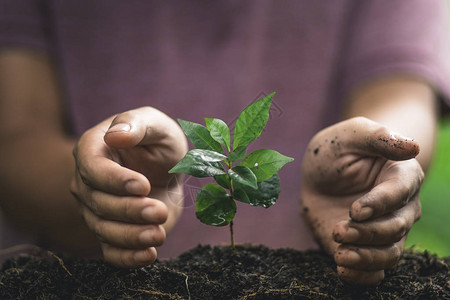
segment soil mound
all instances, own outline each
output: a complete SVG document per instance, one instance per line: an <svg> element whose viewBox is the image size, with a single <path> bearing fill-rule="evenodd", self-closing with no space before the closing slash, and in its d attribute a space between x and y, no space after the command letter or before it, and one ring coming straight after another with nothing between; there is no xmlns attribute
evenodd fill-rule
<svg viewBox="0 0 450 300"><path fill-rule="evenodd" d="M51 252L43 251L29 255L21 255L5 262L0 273L0 299L215 299L417 299L450 299L450 277L449 269L450 257L442 259L426 252L422 253L405 252L395 269L387 271L385 280L378 287L358 287L343 283L337 275L333 259L320 251L309 251L303 252L287 249L271 249L261 246L239 246L234 254L229 247L198 246L174 259L163 261L157 261L153 266L137 269L120 269L107 264L100 260L88 260L72 257L58 256Z"/></svg>

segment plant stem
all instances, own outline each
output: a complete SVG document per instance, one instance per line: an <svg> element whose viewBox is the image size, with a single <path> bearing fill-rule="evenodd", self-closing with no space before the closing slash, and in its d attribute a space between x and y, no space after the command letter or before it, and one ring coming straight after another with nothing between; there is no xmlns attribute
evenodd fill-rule
<svg viewBox="0 0 450 300"><path fill-rule="evenodd" d="M233 225L233 221L231 221L229 225L230 231L231 241L231 245L233 253L235 252L234 236ZM232 184L232 180L230 176L228 175L228 171L226 176L229 182L230 188L230 195L232 199L233 202L234 200L232 197L233 191ZM230 169L231 167L231 163L227 158L227 164Z"/></svg>
<svg viewBox="0 0 450 300"><path fill-rule="evenodd" d="M232 221L229 223L230 227L231 241L231 245L233 253L236 251L234 241L233 223L233 221Z"/></svg>
<svg viewBox="0 0 450 300"><path fill-rule="evenodd" d="M228 168L231 169L232 165L230 160L227 158L225 162Z"/></svg>

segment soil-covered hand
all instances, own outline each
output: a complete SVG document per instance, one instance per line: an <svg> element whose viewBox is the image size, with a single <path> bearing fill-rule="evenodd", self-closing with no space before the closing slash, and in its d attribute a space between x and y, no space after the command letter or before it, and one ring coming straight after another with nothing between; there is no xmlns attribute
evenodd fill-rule
<svg viewBox="0 0 450 300"><path fill-rule="evenodd" d="M156 259L156 251L154 247L162 244L166 236L165 230L173 226L180 212L181 206L177 201L182 201L180 180L173 180L176 175L167 173L187 152L187 142L181 129L176 122L160 111L150 107L144 107L128 111L106 120L84 133L74 148L76 167L75 175L72 181L71 190L80 203L81 213L90 229L96 234L101 243L104 259L113 264L124 267L138 267L148 265ZM179 199L174 199L174 195L179 195Z"/></svg>
<svg viewBox="0 0 450 300"><path fill-rule="evenodd" d="M384 276L384 270L393 267L400 257L407 234L414 223L420 218L421 210L419 199L419 190L424 176L421 168L415 157L419 151L419 146L415 141L390 132L386 127L365 118L359 117L341 122L327 128L315 135L308 146L303 162L302 171L302 212L314 235L324 250L334 256L339 276L349 283L374 285L380 283Z"/></svg>

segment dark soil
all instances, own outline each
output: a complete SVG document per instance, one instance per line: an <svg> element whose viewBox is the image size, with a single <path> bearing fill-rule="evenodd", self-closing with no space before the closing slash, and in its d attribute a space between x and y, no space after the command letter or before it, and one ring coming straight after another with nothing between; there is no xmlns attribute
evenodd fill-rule
<svg viewBox="0 0 450 300"><path fill-rule="evenodd" d="M78 258L57 256L50 252L44 252L16 257L5 262L0 273L0 299L190 299L432 299L450 299L450 280L449 269L450 257L441 259L428 253L419 253L405 252L398 265L394 270L387 271L385 280L377 287L356 287L344 283L338 278L333 261L329 256L317 251L302 252L284 249L272 250L265 247L241 246L234 255L229 247L219 247L199 246L173 260L158 261L152 266L139 269L119 269L98 260L85 260Z"/></svg>

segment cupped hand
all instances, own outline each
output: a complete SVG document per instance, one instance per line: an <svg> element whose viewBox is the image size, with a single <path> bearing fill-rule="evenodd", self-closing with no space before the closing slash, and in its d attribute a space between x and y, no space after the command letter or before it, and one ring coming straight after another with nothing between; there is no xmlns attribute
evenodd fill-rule
<svg viewBox="0 0 450 300"><path fill-rule="evenodd" d="M362 117L357 117L336 124L317 133L310 142L304 157L302 169L302 213L316 239L326 252L334 256L339 276L345 281L356 284L377 285L384 279L384 270L394 267L400 257L407 234L414 223L420 218L421 210L419 199L419 191L424 175L419 163L414 158L419 152L419 145L414 141L391 132L384 126Z"/></svg>
<svg viewBox="0 0 450 300"><path fill-rule="evenodd" d="M187 142L181 129L176 122L160 111L150 107L143 107L122 113L106 120L85 132L80 138L73 151L76 164L75 174L70 188L80 205L80 211L88 226L96 235L100 241L104 259L112 264L123 267L141 267L152 263L156 258L155 246L161 245L165 241L166 233L174 224L180 213L182 197L182 188L174 176L168 172L187 152Z"/></svg>

